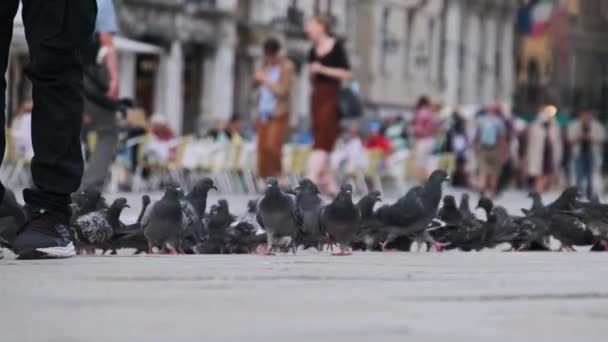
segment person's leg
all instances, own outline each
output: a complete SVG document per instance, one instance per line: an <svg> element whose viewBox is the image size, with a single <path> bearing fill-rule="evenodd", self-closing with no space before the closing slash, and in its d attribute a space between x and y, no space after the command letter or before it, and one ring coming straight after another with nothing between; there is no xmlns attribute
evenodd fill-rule
<svg viewBox="0 0 608 342"><path fill-rule="evenodd" d="M591 156L586 156L585 160L584 161L584 177L586 180L586 194L588 199L592 198L593 192L593 161Z"/></svg>
<svg viewBox="0 0 608 342"><path fill-rule="evenodd" d="M82 182L81 189L94 189L102 192L110 168L115 156L118 139L118 128L115 114L112 110L103 108L86 101L86 109L93 117L94 128L97 135L97 142L87 168L84 173Z"/></svg>
<svg viewBox="0 0 608 342"><path fill-rule="evenodd" d="M282 148L285 141L286 133L289 123L286 117L271 120L269 124L267 133L268 139L266 148L269 170L272 175L280 179L282 175Z"/></svg>
<svg viewBox="0 0 608 342"><path fill-rule="evenodd" d="M313 181L318 185L322 185L319 183L322 181L321 177L325 166L324 164L327 154L324 150L316 149L311 152L307 164L307 168L306 177Z"/></svg>
<svg viewBox="0 0 608 342"><path fill-rule="evenodd" d="M585 172L584 161L582 155L576 158L575 163L575 170L576 186L580 189L578 190L583 189L583 184L585 180Z"/></svg>
<svg viewBox="0 0 608 342"><path fill-rule="evenodd" d="M30 64L27 73L32 83L32 93L34 105L32 113L32 140L34 151L34 157L32 161L32 174L35 188L24 190L24 199L27 205L29 220L15 241L15 248L21 258L46 257L66 257L74 255L74 247L67 232L70 214L70 194L78 189L83 171L83 162L80 147L80 133L83 108L82 89L83 74L79 51L92 39L97 11L96 0L69 1L65 0L23 0L23 18L30 55Z"/></svg>
<svg viewBox="0 0 608 342"><path fill-rule="evenodd" d="M13 27L13 20L17 11L19 3L19 0L4 0L0 2L0 113L3 115L0 115L0 164L1 164L4 156L5 146L5 115L6 97L5 99L7 85L5 75L8 67L9 49L12 37ZM4 199L4 188L2 184L0 184L0 200Z"/></svg>
<svg viewBox="0 0 608 342"><path fill-rule="evenodd" d="M267 165L267 155L265 150L267 145L267 129L268 123L257 123L257 160L258 176L260 180L258 185L261 186L261 189L264 189L266 179L269 175Z"/></svg>
<svg viewBox="0 0 608 342"><path fill-rule="evenodd" d="M325 186L326 192L332 196L337 195L339 191L339 187L336 181L336 178L332 168L331 161L331 155L326 151L325 154L321 176L322 182Z"/></svg>

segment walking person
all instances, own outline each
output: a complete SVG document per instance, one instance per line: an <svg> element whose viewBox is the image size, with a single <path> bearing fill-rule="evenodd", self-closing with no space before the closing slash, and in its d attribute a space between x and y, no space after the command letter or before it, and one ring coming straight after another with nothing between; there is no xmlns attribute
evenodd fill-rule
<svg viewBox="0 0 608 342"><path fill-rule="evenodd" d="M603 154L603 145L606 139L605 127L597 120L593 117L593 113L589 110L583 110L579 115L579 117L568 126L568 139L571 145L572 151L572 155L575 165L576 185L582 190L584 185L586 195L589 199L593 194L593 178L598 175L601 165L600 161Z"/></svg>
<svg viewBox="0 0 608 342"><path fill-rule="evenodd" d="M479 174L478 187L481 195L493 197L496 195L498 180L503 164L504 147L506 144L506 127L498 109L491 105L484 113L477 118L476 137L475 136L476 148L479 161Z"/></svg>
<svg viewBox="0 0 608 342"><path fill-rule="evenodd" d="M34 187L24 190L23 196L26 203L28 220L12 243L14 251L23 259L39 257L69 257L76 254L67 230L70 214L70 194L79 188L83 171L83 162L80 144L80 134L83 113L82 84L83 74L80 54L92 37L97 13L96 0L83 0L61 1L35 0L22 0L22 14L30 57L30 64L26 72L32 83L32 139L34 154L31 165ZM19 0L1 0L0 5L0 74L4 75L7 69L9 50L13 29L13 20L19 6ZM6 82L3 76L0 82L0 110L4 111ZM3 130L0 134L0 150L5 151L5 135ZM3 200L0 206L0 213L4 212L4 188L0 185L0 196ZM0 125L4 129L4 114Z"/></svg>
<svg viewBox="0 0 608 342"><path fill-rule="evenodd" d="M556 108L552 106L546 106L539 112L535 121L530 124L527 134L526 163L528 177L532 178L534 191L538 193L543 193L558 181L559 169L562 158L562 141L560 129L555 119Z"/></svg>
<svg viewBox="0 0 608 342"><path fill-rule="evenodd" d="M337 194L338 188L331 166L330 155L334 148L339 132L339 112L338 101L342 82L351 78L350 66L344 46L330 34L330 22L328 18L321 16L315 16L309 20L306 26L307 35L313 45L309 53L308 66L312 84L311 110L312 118L312 129L314 138L313 149L307 165L307 177L319 185L324 192L331 194Z"/></svg>
<svg viewBox="0 0 608 342"><path fill-rule="evenodd" d="M98 8L94 39L84 58L85 114L92 120L91 125L97 136L97 142L84 173L81 188L102 191L109 174L109 170L115 156L118 139L117 107L116 103L119 93L119 70L118 55L113 42L113 36L118 30L115 9L112 0L96 0Z"/></svg>
<svg viewBox="0 0 608 342"><path fill-rule="evenodd" d="M433 152L436 136L439 130L439 124L437 120L430 101L426 96L422 96L418 101L415 109L413 121L414 150L415 166L415 175L418 184L424 184L428 176L427 164Z"/></svg>
<svg viewBox="0 0 608 342"><path fill-rule="evenodd" d="M294 64L281 54L281 45L277 39L272 38L265 41L263 48L263 61L256 71L254 77L255 85L258 89L257 104L257 152L258 174L260 178L264 180L270 177L280 178L282 174L282 148L286 139L290 116L294 74Z"/></svg>

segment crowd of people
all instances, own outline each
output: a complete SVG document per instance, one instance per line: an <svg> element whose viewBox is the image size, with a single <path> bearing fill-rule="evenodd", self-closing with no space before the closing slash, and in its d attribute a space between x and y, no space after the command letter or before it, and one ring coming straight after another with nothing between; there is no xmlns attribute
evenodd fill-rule
<svg viewBox="0 0 608 342"><path fill-rule="evenodd" d="M207 131L197 135L215 142L237 144L254 141L257 152L257 174L260 184L269 177L283 178L282 148L286 142L310 145L312 149L305 175L319 185L324 193L335 194L346 170L368 169L367 151L377 151L382 159L378 166L396 178L403 177L405 160L412 160L414 178L419 184L424 181L433 167L434 154L450 154L454 162L452 181L454 186L472 188L487 196L494 196L503 189L510 186L542 192L572 184L578 185L588 196L599 191L605 129L593 111L584 109L570 116L549 105L541 107L531 120L515 115L506 105L490 104L480 108L450 108L422 95L410 112L375 113L356 120L341 120L338 101L342 84L351 78L348 57L341 42L332 37L328 18L313 16L305 26L312 45L308 58L308 67L312 84L310 124L294 129L290 127L290 113L295 65L283 54L280 40L269 38L262 45L263 57L253 76L257 99L253 116L235 115L228 121L216 121ZM175 158L175 135L163 113L146 114L141 108L131 109L117 126L109 109L102 110L94 101L86 99L83 142L88 142L86 135L93 131L97 136L97 149L88 156L90 172L85 172L83 187L102 189L114 151L131 172L135 171L142 154L147 160L167 161ZM30 123L32 103L24 103L11 123L11 133L17 154L23 158L32 158ZM111 35L106 36L103 32L114 32L116 28L112 25L99 32L103 47L111 42ZM114 69L113 53L107 53L105 69ZM147 136L144 154L139 150L142 145L132 141ZM108 87L108 96L116 97L114 87ZM124 183L128 189L128 176Z"/></svg>

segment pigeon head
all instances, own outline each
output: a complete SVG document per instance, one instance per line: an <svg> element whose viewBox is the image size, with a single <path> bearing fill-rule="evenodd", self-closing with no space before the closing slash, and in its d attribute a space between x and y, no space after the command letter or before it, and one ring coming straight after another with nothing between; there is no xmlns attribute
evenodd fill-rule
<svg viewBox="0 0 608 342"><path fill-rule="evenodd" d="M279 184L277 178L273 177L269 177L267 181L267 191L270 192L279 192L280 190Z"/></svg>
<svg viewBox="0 0 608 342"><path fill-rule="evenodd" d="M86 212L96 210L98 202L102 201L102 197L101 192L95 189L86 189L80 192L72 194L72 200L75 205L81 210L86 211Z"/></svg>
<svg viewBox="0 0 608 342"><path fill-rule="evenodd" d="M432 185L439 185L444 182L449 181L450 179L446 171L442 170L434 170L428 178L427 183L425 184Z"/></svg>
<svg viewBox="0 0 608 342"><path fill-rule="evenodd" d="M117 199L112 203L111 208L121 210L125 208L130 208L130 207L127 202L127 199L123 197Z"/></svg>
<svg viewBox="0 0 608 342"><path fill-rule="evenodd" d="M348 201L348 200L352 201L352 185L348 184L343 184L345 185L342 185L338 194L336 198L338 200L344 200Z"/></svg>
<svg viewBox="0 0 608 342"><path fill-rule="evenodd" d="M316 184L311 180L307 178L305 178L300 181L297 188L296 189L297 192L302 193L311 194L315 194L315 195L320 193L318 188Z"/></svg>
<svg viewBox="0 0 608 342"><path fill-rule="evenodd" d="M166 189L163 197L167 199L174 200L178 200L183 194L183 190L182 192L181 188L174 186L168 186Z"/></svg>
<svg viewBox="0 0 608 342"><path fill-rule="evenodd" d="M454 197L455 196L447 195L443 198L443 207L446 208L456 208L456 201Z"/></svg>
<svg viewBox="0 0 608 342"><path fill-rule="evenodd" d="M488 217L494 208L494 205L491 199L490 199L486 197L481 197L483 198L480 198L478 203L477 208L482 208L486 213L487 216L488 214Z"/></svg>
<svg viewBox="0 0 608 342"><path fill-rule="evenodd" d="M212 189L217 191L217 187L215 185L213 180L209 178L203 178L203 179L199 181L194 185L193 190L192 192L198 195L205 195Z"/></svg>
<svg viewBox="0 0 608 342"><path fill-rule="evenodd" d="M381 202L381 192L377 190L372 190L374 191L369 192L367 196L369 196L375 202Z"/></svg>
<svg viewBox="0 0 608 342"><path fill-rule="evenodd" d="M219 200L218 201L218 207L220 211L225 212L229 212L229 205L227 200L225 199L221 199Z"/></svg>
<svg viewBox="0 0 608 342"><path fill-rule="evenodd" d="M257 200L250 200L247 205L248 209L247 209L249 213L255 213L257 210L257 204L258 204Z"/></svg>
<svg viewBox="0 0 608 342"><path fill-rule="evenodd" d="M212 204L214 205L211 205L209 213L210 216L217 215L219 210L219 206L216 204Z"/></svg>
<svg viewBox="0 0 608 342"><path fill-rule="evenodd" d="M581 197L581 194L578 188L578 187L573 186L565 189L563 193L560 197L568 201L573 201Z"/></svg>
<svg viewBox="0 0 608 342"><path fill-rule="evenodd" d="M509 217L509 215L507 211L504 207L498 206L494 208L493 212L497 219L499 220L503 220Z"/></svg>
<svg viewBox="0 0 608 342"><path fill-rule="evenodd" d="M142 204L144 207L148 206L151 202L151 200L149 196L147 195L143 195L142 198Z"/></svg>

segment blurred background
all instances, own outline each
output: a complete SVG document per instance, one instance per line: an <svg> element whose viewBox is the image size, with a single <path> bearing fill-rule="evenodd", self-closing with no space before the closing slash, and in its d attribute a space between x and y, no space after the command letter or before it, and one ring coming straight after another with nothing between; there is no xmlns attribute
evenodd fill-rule
<svg viewBox="0 0 608 342"><path fill-rule="evenodd" d="M125 115L117 115L121 134L104 188L108 191L140 191L162 187L165 182L179 182L186 188L201 176L212 175L225 193L257 193L260 189L256 158L256 94L252 86L257 65L263 56L262 43L269 38L277 38L295 69L288 129L281 159L283 183L288 186L307 174L306 163L311 150L311 86L308 59L311 44L305 28L308 19L317 14L330 18L332 35L345 46L353 76L349 84L364 107L362 115L341 122L341 131L330 161L338 181L351 180L361 193L373 188L400 193L407 185L419 182L415 157L417 111L431 110L437 128L432 149L424 165L427 170L442 167L454 174L454 186L470 188L492 195L509 188L545 191L571 184L588 185L589 193L604 193L603 176L606 172L603 125L608 108L608 1L596 0L288 0L113 0L118 30L112 37L119 64L119 97L130 99ZM27 47L20 15L16 16L8 77L7 115L11 124L30 111L31 85L23 72L28 63ZM8 186L23 187L29 183L28 130L12 125L10 150L1 174ZM494 114L503 122L495 127L501 140L495 147L500 160L484 160L485 145L480 140L491 120L481 119ZM97 133L95 125L84 112L83 153L89 157L96 148ZM428 99L428 106L419 106L422 97ZM536 139L536 129L547 137Z"/></svg>

